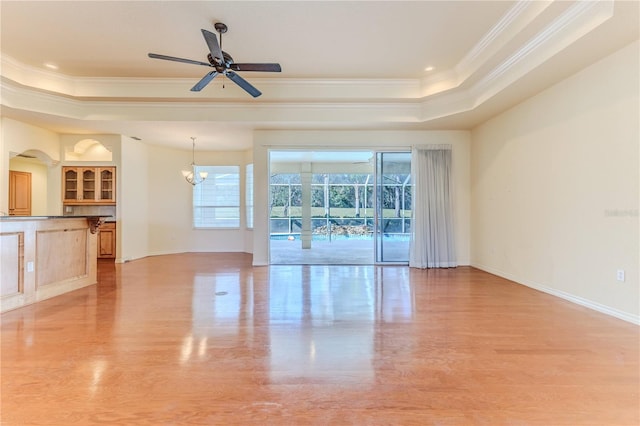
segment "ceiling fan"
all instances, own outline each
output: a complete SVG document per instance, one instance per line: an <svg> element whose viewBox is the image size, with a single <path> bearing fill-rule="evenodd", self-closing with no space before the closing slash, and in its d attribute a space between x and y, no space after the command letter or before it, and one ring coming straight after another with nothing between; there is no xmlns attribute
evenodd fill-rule
<svg viewBox="0 0 640 426"><path fill-rule="evenodd" d="M200 91L219 74L223 74L255 98L261 95L260 91L239 75L235 71L281 72L281 66L277 63L235 63L230 55L221 49L222 43L222 34L226 33L228 29L224 23L214 23L214 27L220 35L220 44L215 34L204 29L201 30L210 52L207 56L208 62L204 62L152 53L147 54L151 58L160 59L180 62L211 67L215 69L208 73L197 83L191 89L191 91Z"/></svg>

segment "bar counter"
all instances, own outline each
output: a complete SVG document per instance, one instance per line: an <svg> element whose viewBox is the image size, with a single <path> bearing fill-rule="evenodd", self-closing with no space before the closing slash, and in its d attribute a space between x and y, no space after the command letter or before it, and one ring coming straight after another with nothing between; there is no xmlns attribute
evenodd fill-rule
<svg viewBox="0 0 640 426"><path fill-rule="evenodd" d="M97 247L96 232L107 217L103 216L1 216L0 224L0 313L46 299L97 283Z"/></svg>

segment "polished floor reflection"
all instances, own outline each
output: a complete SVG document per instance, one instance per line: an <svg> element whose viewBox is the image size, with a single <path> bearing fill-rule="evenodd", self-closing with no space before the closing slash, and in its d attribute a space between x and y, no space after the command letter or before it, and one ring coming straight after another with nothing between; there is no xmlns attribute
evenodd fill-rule
<svg viewBox="0 0 640 426"><path fill-rule="evenodd" d="M1 425L308 425L429 425L636 425L640 423L639 332L636 326L467 267L448 270L416 270L401 266L289 266L251 267L251 256L242 254L185 254L147 258L121 265L100 263L99 284L2 315Z"/></svg>

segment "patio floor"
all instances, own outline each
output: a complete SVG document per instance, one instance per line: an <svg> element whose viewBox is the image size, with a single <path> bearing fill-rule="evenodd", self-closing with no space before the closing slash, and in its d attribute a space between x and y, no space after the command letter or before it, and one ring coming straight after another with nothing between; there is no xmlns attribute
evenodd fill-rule
<svg viewBox="0 0 640 426"><path fill-rule="evenodd" d="M301 241L275 240L270 240L270 264L304 264L361 265L370 265L374 263L374 246L372 240L342 239L333 241L312 241L312 249L301 249ZM385 261L408 262L408 242L384 242L384 257Z"/></svg>

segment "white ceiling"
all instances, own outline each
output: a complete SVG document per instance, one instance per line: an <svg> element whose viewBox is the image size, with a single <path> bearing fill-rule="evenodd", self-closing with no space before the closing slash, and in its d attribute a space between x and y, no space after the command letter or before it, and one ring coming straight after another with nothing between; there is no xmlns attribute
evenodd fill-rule
<svg viewBox="0 0 640 426"><path fill-rule="evenodd" d="M533 2L501 1L151 1L4 1L0 2L2 70L2 115L65 133L113 133L140 137L147 143L190 147L190 136L197 136L199 149L245 149L250 147L253 129L468 129L638 38L638 2L585 1ZM206 61L207 48L199 29L213 30L214 22L225 22L230 29L223 37L223 48L238 62L280 62L283 73L239 73L264 93L255 100L220 76L199 94L188 91L210 68L147 58L148 52ZM45 62L59 66L56 71L46 70Z"/></svg>
<svg viewBox="0 0 640 426"><path fill-rule="evenodd" d="M40 67L47 62L57 63L60 72L72 76L99 77L200 77L209 70L196 66L153 60L147 57L148 52L193 59L206 62L207 47L200 32L201 28L214 32L213 23L225 22L230 29L223 37L223 49L231 54L237 62L280 62L283 68L282 77L337 78L420 78L429 64L444 69L452 68L512 5L510 1L488 2L408 2L260 1L256 2L180 1L153 1L97 2L91 1L41 2L2 2L2 52L27 65ZM457 29L449 36L452 22Z"/></svg>

